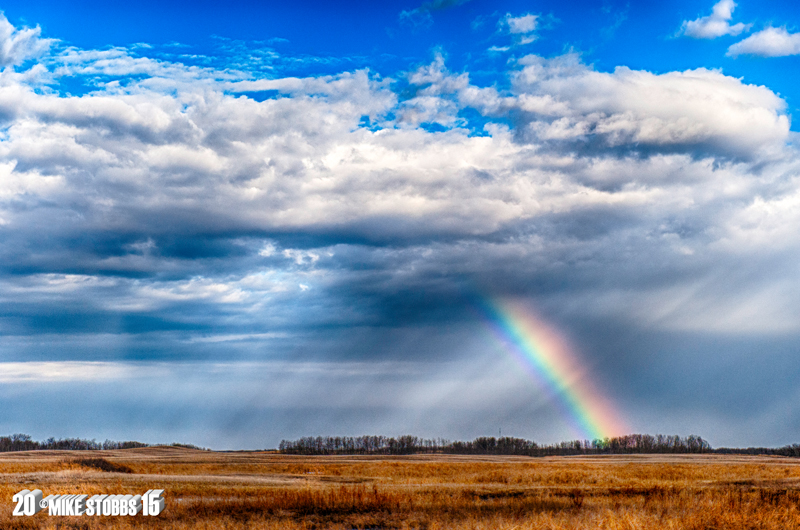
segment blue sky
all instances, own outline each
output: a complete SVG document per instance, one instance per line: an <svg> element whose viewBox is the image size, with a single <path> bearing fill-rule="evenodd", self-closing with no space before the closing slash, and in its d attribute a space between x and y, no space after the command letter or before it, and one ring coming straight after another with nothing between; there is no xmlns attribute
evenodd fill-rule
<svg viewBox="0 0 800 530"><path fill-rule="evenodd" d="M282 437L375 433L464 439L498 432L548 442L577 437L554 397L521 369L475 310L486 300L515 299L559 329L585 364L585 376L608 397L633 432L699 434L720 445L779 445L798 442L798 393L800 177L796 137L800 56L800 13L792 2L498 2L433 0L426 2L303 3L5 2L0 27L0 391L5 405L0 432L190 443L220 448L275 447Z"/></svg>
<svg viewBox="0 0 800 530"><path fill-rule="evenodd" d="M332 62L328 67L313 61L303 67L282 65L287 73L306 71L316 73L339 72L336 67L351 62L388 76L430 57L432 50L441 49L457 71L467 68L474 74L485 74L488 84L504 80L502 64L510 58L532 53L548 56L573 51L581 54L586 62L605 72L621 65L659 73L703 67L724 70L727 75L746 78L749 83L767 85L784 96L790 98L795 79L788 71L796 59L788 56L767 64L751 56L725 56L729 46L768 27L785 28L791 33L796 30L796 7L792 1L736 4L726 22L729 26L744 25L744 29L724 35L680 38L683 23L711 16L713 6L692 2L640 3L620 2L572 2L568 3L486 2L473 0L465 2L346 2L342 3L214 2L138 2L121 5L104 2L52 3L11 2L4 5L5 14L13 23L41 27L47 36L59 39L63 44L88 49L146 44L156 51L145 55L181 55L182 62L192 64L190 55L204 55L210 60L222 60L227 39L255 48L269 48L294 60L303 55ZM504 20L506 16L520 18L526 15L537 16L534 31L513 35ZM527 46L519 46L520 36L535 37ZM512 47L504 52L486 53L491 48Z"/></svg>

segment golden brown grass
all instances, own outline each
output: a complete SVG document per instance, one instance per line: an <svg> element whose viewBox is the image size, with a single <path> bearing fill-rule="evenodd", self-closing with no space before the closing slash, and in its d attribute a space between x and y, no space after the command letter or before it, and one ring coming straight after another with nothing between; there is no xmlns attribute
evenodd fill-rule
<svg viewBox="0 0 800 530"><path fill-rule="evenodd" d="M410 457L306 457L259 453L213 453L171 447L85 453L44 452L0 454L0 515L0 529L147 529L151 528L250 529L378 529L593 529L782 530L800 527L800 460L763 457L685 456L552 458L424 456ZM141 493L156 486L166 489L166 511L157 517L52 517L43 513L33 517L11 517L11 496L20 489L40 487L45 493ZM78 458L99 458L134 471L129 474L98 470L78 463Z"/></svg>

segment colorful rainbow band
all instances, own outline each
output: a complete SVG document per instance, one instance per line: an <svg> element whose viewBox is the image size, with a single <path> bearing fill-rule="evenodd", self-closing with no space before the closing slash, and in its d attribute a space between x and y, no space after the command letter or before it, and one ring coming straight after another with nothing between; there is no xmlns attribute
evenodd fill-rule
<svg viewBox="0 0 800 530"><path fill-rule="evenodd" d="M618 416L608 402L592 385L585 368L562 337L550 326L521 304L506 300L490 300L484 305L492 329L507 349L523 366L530 374L538 379L555 394L566 412L570 422L585 439L594 440L626 434L626 430Z"/></svg>

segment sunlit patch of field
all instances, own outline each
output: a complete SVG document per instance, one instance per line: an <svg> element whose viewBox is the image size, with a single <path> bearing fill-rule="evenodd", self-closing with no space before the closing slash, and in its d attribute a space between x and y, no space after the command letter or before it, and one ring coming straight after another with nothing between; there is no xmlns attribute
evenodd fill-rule
<svg viewBox="0 0 800 530"><path fill-rule="evenodd" d="M401 457L303 457L261 452L220 453L178 448L157 447L114 451L70 452L46 451L0 454L0 529L42 528L59 529L129 528L324 529L532 529L800 529L800 460L765 457L679 455L532 458L432 455ZM151 488L165 488L166 509L159 517L55 517L44 512L32 517L12 517L12 494L22 489L40 488L45 493L140 494Z"/></svg>

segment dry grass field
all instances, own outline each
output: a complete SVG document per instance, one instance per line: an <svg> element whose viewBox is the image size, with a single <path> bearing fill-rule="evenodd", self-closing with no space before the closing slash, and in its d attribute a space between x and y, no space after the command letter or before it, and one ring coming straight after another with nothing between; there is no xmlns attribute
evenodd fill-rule
<svg viewBox="0 0 800 530"><path fill-rule="evenodd" d="M435 455L400 457L304 457L255 452L220 453L169 447L82 452L38 451L0 454L0 529L114 529L118 528L283 529L541 529L800 529L800 460L768 457L722 456L634 456L527 458ZM43 512L31 517L12 517L12 494L24 489L40 488L45 493L140 494L151 488L165 488L166 510L157 517L56 517ZM127 472L105 471L77 462L82 458L101 458Z"/></svg>

